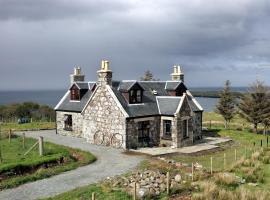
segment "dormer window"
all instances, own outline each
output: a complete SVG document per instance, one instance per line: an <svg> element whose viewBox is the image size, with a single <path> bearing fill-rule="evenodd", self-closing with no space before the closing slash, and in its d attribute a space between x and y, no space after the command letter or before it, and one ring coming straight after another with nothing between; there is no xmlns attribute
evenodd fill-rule
<svg viewBox="0 0 270 200"><path fill-rule="evenodd" d="M71 92L71 100L80 100L79 90L77 89L72 89Z"/></svg>
<svg viewBox="0 0 270 200"><path fill-rule="evenodd" d="M129 95L129 103L132 104L138 103L142 103L142 90L138 89L139 90L130 90Z"/></svg>
<svg viewBox="0 0 270 200"><path fill-rule="evenodd" d="M78 87L74 84L70 89L70 100L77 101L81 100L80 99L80 91Z"/></svg>

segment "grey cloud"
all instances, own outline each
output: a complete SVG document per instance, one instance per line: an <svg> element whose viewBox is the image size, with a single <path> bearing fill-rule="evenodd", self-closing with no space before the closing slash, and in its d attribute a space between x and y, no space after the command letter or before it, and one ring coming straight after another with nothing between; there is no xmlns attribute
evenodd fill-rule
<svg viewBox="0 0 270 200"><path fill-rule="evenodd" d="M68 74L71 73L74 65L81 65L89 80L96 80L95 72L102 58L110 59L115 79L135 79L141 76L146 69L152 70L156 76L162 79L168 79L171 72L171 66L176 63L181 65L187 75L187 82L193 86L200 85L223 85L225 79L231 79L237 85L249 82L256 72L256 67L261 63L270 63L270 55L269 50L270 42L269 33L270 25L268 21L270 10L269 1L237 0L219 1L215 0L197 1L180 1L176 0L168 1L157 0L137 1L120 0L114 1L100 1L28 0L24 1L6 0L0 0L0 70L1 88L12 87L12 88L23 87L20 83L27 79L25 87L65 87L68 83ZM240 78L244 71L248 74L248 79ZM37 79L39 84L30 84ZM14 74L18 73L24 75L19 77ZM47 77L50 77L50 82L46 81ZM265 75L269 74L266 68Z"/></svg>
<svg viewBox="0 0 270 200"><path fill-rule="evenodd" d="M119 1L93 0L88 1L84 0L69 1L65 0L12 0L0 0L0 19L3 20L10 19L33 20L33 21L38 20L61 19L68 18L77 17L101 15L110 12L114 12L121 10L126 9L128 5L123 1Z"/></svg>

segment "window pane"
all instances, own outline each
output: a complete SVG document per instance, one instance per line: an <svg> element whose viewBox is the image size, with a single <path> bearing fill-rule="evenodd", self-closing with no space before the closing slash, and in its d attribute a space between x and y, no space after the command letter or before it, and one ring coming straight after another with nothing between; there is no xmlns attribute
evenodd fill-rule
<svg viewBox="0 0 270 200"><path fill-rule="evenodd" d="M141 90L137 90L137 102L141 102Z"/></svg>

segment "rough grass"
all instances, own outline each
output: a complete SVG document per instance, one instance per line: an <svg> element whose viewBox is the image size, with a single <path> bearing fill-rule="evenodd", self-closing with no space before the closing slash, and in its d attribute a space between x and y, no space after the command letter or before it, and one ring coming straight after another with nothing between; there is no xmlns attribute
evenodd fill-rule
<svg viewBox="0 0 270 200"><path fill-rule="evenodd" d="M241 187L233 191L218 187L216 184L210 181L204 181L197 183L201 191L197 192L192 195L192 200L268 200L269 198L269 193L265 191L259 191L259 193L254 193L251 191L243 187Z"/></svg>
<svg viewBox="0 0 270 200"><path fill-rule="evenodd" d="M75 149L54 144L47 142L46 141L44 145L45 149L45 155L41 157L39 155L37 147L24 157L24 154L37 140L29 138L25 138L25 149L23 149L22 142L22 138L18 136L14 136L12 137L10 144L8 138L3 138L0 142L1 153L2 157L2 161L0 167L0 175L3 179L0 183L0 190L17 186L24 183L29 182L48 177L58 174L62 172L74 169L80 166L88 164L95 161L96 158L90 153ZM64 162L59 162L62 160Z"/></svg>
<svg viewBox="0 0 270 200"><path fill-rule="evenodd" d="M128 194L127 193L120 190L113 190L110 188L104 188L104 186L96 184L78 188L61 194L50 198L47 198L47 200L87 200L91 199L93 191L94 192L96 193L96 199L99 200L132 200L133 198Z"/></svg>
<svg viewBox="0 0 270 200"><path fill-rule="evenodd" d="M55 129L55 122L34 122L30 123L26 123L22 124L14 123L2 123L1 126L2 130L7 130L12 129L14 131L32 130L47 129Z"/></svg>

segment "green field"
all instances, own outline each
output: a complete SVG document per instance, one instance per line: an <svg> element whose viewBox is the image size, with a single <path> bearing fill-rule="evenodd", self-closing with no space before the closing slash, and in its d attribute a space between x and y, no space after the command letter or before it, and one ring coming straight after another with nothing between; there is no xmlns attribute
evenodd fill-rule
<svg viewBox="0 0 270 200"><path fill-rule="evenodd" d="M2 130L7 130L12 129L13 131L30 130L48 129L54 129L55 127L55 122L33 122L31 123L26 123L22 124L14 123L1 123L1 126Z"/></svg>
<svg viewBox="0 0 270 200"><path fill-rule="evenodd" d="M48 177L58 174L65 171L71 170L84 165L94 162L96 158L90 153L79 150L66 147L59 145L54 144L47 142L44 143L44 156L40 156L38 151L38 147L35 147L28 155L24 155L27 150L37 142L37 139L25 138L25 148L23 148L22 137L14 135L11 139L10 143L6 135L2 134L2 138L0 141L1 154L0 175L1 180L0 185L0 190L17 186L24 183L29 182Z"/></svg>

